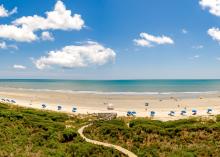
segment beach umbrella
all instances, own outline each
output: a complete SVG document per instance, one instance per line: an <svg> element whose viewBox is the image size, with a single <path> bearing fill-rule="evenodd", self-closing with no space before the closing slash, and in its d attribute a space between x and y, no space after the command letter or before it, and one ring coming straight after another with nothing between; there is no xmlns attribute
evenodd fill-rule
<svg viewBox="0 0 220 157"><path fill-rule="evenodd" d="M42 104L42 108L46 108L46 104Z"/></svg>
<svg viewBox="0 0 220 157"><path fill-rule="evenodd" d="M57 106L58 110L61 110L62 108L63 107L59 105Z"/></svg>

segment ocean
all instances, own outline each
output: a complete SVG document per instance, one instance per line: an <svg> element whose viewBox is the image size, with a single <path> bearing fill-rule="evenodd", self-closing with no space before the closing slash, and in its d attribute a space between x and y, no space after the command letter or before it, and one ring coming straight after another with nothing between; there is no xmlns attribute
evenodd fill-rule
<svg viewBox="0 0 220 157"><path fill-rule="evenodd" d="M65 80L43 79L0 79L0 88L2 89L6 88L8 89L31 90L36 90L53 91L68 92L91 93L104 94L108 93L113 94L147 94L151 95L158 94L164 95L168 94L183 93L187 94L194 93L220 93L220 80Z"/></svg>

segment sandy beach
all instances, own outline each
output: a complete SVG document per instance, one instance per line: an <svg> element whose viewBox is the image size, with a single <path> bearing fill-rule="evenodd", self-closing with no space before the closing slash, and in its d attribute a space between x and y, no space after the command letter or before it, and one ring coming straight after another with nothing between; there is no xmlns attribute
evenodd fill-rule
<svg viewBox="0 0 220 157"><path fill-rule="evenodd" d="M107 113L112 112L117 113L118 116L126 116L128 111L137 111L137 117L150 117L150 111L155 111L156 113L154 119L162 120L164 121L169 120L173 120L182 118L186 118L192 115L192 109L197 109L197 116L207 116L207 109L210 108L213 110L211 115L215 115L220 113L220 98L218 94L198 96L194 97L175 97L171 95L164 96L162 97L158 96L140 95L124 95L120 94L116 95L106 94L79 93L67 93L51 91L36 91L12 89L0 89L0 98L6 98L15 100L17 105L42 109L42 104L47 104L46 109L50 110L57 111L57 106L60 105L64 108L58 112L63 112L72 113L72 108L75 107L77 108L77 112L73 114L101 113ZM110 103L114 105L114 110L111 111L107 110L107 104ZM180 112L186 108L187 113L185 116L181 115L180 116ZM175 111L175 116L170 116L167 114L171 111ZM147 108L145 105L146 102L150 104Z"/></svg>

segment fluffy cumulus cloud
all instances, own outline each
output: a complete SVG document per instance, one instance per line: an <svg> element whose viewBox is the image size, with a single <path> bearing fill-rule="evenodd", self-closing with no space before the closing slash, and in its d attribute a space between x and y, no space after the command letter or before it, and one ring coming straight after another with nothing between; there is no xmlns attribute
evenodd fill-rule
<svg viewBox="0 0 220 157"><path fill-rule="evenodd" d="M216 16L220 16L220 0L200 0L199 3L202 7L204 9L208 9L210 13Z"/></svg>
<svg viewBox="0 0 220 157"><path fill-rule="evenodd" d="M220 44L220 29L218 28L212 27L214 28L210 28L207 32L209 36L210 35L214 41L215 40L218 41Z"/></svg>
<svg viewBox="0 0 220 157"><path fill-rule="evenodd" d="M40 57L39 59L35 61L35 64L38 69L43 69L47 68L51 66L59 66L65 68L87 67L91 65L103 65L114 60L116 56L116 54L112 49L104 47L104 46L96 42L88 41L88 42L78 45L74 45L66 46L60 50L55 51L51 51L45 56Z"/></svg>
<svg viewBox="0 0 220 157"><path fill-rule="evenodd" d="M81 19L81 15L77 14L72 15L72 14L71 10L67 10L63 2L59 0L56 3L53 11L46 12L46 17L38 16L39 15L29 16L24 16L13 21L12 24L8 25L0 25L0 38L3 38L11 40L15 40L21 42L30 42L39 39L35 33L36 31L43 30L51 30L49 29L56 30L79 30L83 28L84 26L84 22L82 18ZM51 34L47 33L45 33L46 31L42 33L43 41L46 38L51 40L52 38Z"/></svg>
<svg viewBox="0 0 220 157"><path fill-rule="evenodd" d="M16 69L25 70L26 68L26 66L20 65L13 65L13 68Z"/></svg>
<svg viewBox="0 0 220 157"><path fill-rule="evenodd" d="M139 46L143 46L150 47L154 46L155 44L159 45L168 44L174 44L174 41L169 37L163 35L161 36L154 36L147 33L140 33L140 38L138 39L134 39L135 44Z"/></svg>
<svg viewBox="0 0 220 157"><path fill-rule="evenodd" d="M31 31L27 28L15 27L17 26L11 25L0 25L0 37L3 38L11 40L15 40L21 42L30 42L36 40L37 40L38 37Z"/></svg>
<svg viewBox="0 0 220 157"><path fill-rule="evenodd" d="M41 37L42 40L47 41L45 40L51 41L55 40L54 39L53 35L51 35L53 34L47 31L43 31L45 32L42 32Z"/></svg>
<svg viewBox="0 0 220 157"><path fill-rule="evenodd" d="M0 4L0 17L7 17L13 14L17 13L17 7L16 7L10 11L9 12L6 8L5 10L3 3L1 6Z"/></svg>
<svg viewBox="0 0 220 157"><path fill-rule="evenodd" d="M79 14L75 14L72 16L71 10L67 10L65 6L62 1L57 1L55 5L54 10L49 12L46 12L46 17L42 17L37 15L31 16L25 16L15 20L13 23L14 24L18 26L26 27L29 29L34 31L39 30L57 29L64 30L80 30L84 26L84 22L80 15Z"/></svg>

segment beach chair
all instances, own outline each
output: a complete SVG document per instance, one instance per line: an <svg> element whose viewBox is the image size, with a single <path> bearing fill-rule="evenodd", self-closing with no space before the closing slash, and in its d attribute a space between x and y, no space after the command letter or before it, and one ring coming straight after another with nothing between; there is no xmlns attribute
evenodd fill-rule
<svg viewBox="0 0 220 157"><path fill-rule="evenodd" d="M183 116L185 116L187 112L185 111L187 110L182 110L180 114Z"/></svg>
<svg viewBox="0 0 220 157"><path fill-rule="evenodd" d="M62 106L58 105L57 108L59 110L63 109L62 108Z"/></svg>
<svg viewBox="0 0 220 157"><path fill-rule="evenodd" d="M192 111L192 115L197 115L197 110L193 109Z"/></svg>
<svg viewBox="0 0 220 157"><path fill-rule="evenodd" d="M170 111L168 115L171 116L175 116L175 112L174 111Z"/></svg>
<svg viewBox="0 0 220 157"><path fill-rule="evenodd" d="M46 108L46 104L42 104L42 108Z"/></svg>
<svg viewBox="0 0 220 157"><path fill-rule="evenodd" d="M207 114L212 114L212 109L210 108L207 109Z"/></svg>
<svg viewBox="0 0 220 157"><path fill-rule="evenodd" d="M151 111L150 114L151 117L154 117L156 113L154 112L156 111Z"/></svg>

